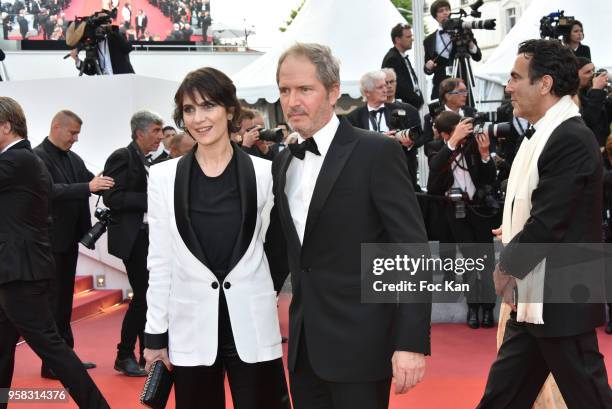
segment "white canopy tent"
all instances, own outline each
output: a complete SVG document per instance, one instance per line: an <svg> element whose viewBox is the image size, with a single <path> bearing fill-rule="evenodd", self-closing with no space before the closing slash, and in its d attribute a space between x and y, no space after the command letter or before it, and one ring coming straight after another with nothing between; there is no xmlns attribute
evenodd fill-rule
<svg viewBox="0 0 612 409"><path fill-rule="evenodd" d="M389 0L308 0L287 31L279 36L274 48L233 76L238 92L238 97L254 104L260 97L273 104L279 97L276 82L276 71L278 58L286 48L297 42L313 42L329 45L341 64L341 93L356 98L360 98L359 79L367 71L378 69L387 50L391 47L390 30L396 23L406 22Z"/></svg>
<svg viewBox="0 0 612 409"><path fill-rule="evenodd" d="M579 2L572 0L557 0L553 2L540 0L532 2L512 29L485 63L475 69L475 74L479 78L478 87L481 100L501 99L503 95L503 88L509 77L510 72L514 62L519 43L528 39L540 38L539 28L542 17L558 10L564 10L566 16L573 16L583 23L585 34L585 44L591 48L591 55L596 67L612 67L612 47L608 44L609 34L608 20L612 15L612 1L590 0L583 0Z"/></svg>

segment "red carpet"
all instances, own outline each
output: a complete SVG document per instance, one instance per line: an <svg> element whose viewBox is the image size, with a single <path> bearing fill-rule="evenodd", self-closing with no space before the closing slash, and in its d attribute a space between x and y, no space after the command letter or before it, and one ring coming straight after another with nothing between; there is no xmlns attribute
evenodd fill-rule
<svg viewBox="0 0 612 409"><path fill-rule="evenodd" d="M464 325L452 324L437 324L432 327L432 356L428 358L428 365L425 380L406 395L398 396L392 394L390 408L395 409L473 409L479 400L484 389L488 370L495 357L495 329L471 330ZM114 371L113 364L121 323L126 306L112 308L109 312L73 324L78 355L84 360L97 362L98 368L89 371L113 409L132 409L140 407L137 401L145 378L127 378ZM40 362L27 345L21 345L17 351L14 387L59 387L59 382L39 378ZM606 357L608 372L612 372L612 337L599 330L600 350ZM283 297L280 310L282 331L286 335L287 311L287 298ZM40 409L42 404L21 404L13 407L23 409ZM54 409L76 408L75 403L65 404L54 404L48 407ZM167 407L173 408L174 404L172 400ZM231 399L227 389L228 403Z"/></svg>

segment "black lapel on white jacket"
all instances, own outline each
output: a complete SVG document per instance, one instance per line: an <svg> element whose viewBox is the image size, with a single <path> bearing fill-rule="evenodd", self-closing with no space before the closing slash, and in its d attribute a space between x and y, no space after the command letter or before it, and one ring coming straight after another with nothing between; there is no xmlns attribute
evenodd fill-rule
<svg viewBox="0 0 612 409"><path fill-rule="evenodd" d="M201 247L201 245L193 229L189 212L189 196L192 162L194 159L194 153L197 146L187 153L178 161L174 186L174 199L175 215L178 231L183 241L194 256L210 269L210 265Z"/></svg>
<svg viewBox="0 0 612 409"><path fill-rule="evenodd" d="M238 176L238 181L240 194L242 223L240 229L232 254L229 267L230 272L240 260L248 248L252 240L255 229L257 214L257 182L253 162L250 156L244 152L241 148L232 143L237 162Z"/></svg>

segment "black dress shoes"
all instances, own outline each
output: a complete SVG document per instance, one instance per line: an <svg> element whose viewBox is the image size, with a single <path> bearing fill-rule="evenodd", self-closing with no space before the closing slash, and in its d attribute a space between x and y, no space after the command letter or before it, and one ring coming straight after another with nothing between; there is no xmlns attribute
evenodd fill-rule
<svg viewBox="0 0 612 409"><path fill-rule="evenodd" d="M83 365L87 370L96 368L98 366L95 363L91 362L82 362Z"/></svg>
<svg viewBox="0 0 612 409"><path fill-rule="evenodd" d="M129 377L143 377L147 376L147 372L141 368L133 357L128 357L130 358L120 359L118 358L115 360L114 369Z"/></svg>
<svg viewBox="0 0 612 409"><path fill-rule="evenodd" d="M494 317L493 310L491 309L484 309L483 311L483 315L481 325L484 328L490 328L494 327Z"/></svg>
<svg viewBox="0 0 612 409"><path fill-rule="evenodd" d="M479 328L478 309L478 307L472 307L468 306L468 309L467 324L470 328L475 329Z"/></svg>

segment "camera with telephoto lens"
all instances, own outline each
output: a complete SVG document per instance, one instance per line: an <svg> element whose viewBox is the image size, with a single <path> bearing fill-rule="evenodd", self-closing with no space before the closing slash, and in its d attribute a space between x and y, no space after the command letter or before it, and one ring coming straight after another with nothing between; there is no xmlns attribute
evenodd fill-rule
<svg viewBox="0 0 612 409"><path fill-rule="evenodd" d="M462 219L466 217L466 205L465 201L464 192L459 188L451 188L446 194L446 196L454 206L455 212L455 219Z"/></svg>
<svg viewBox="0 0 612 409"><path fill-rule="evenodd" d="M98 207L95 211L94 216L99 220L83 237L80 241L86 248L91 249L95 249L95 244L100 237L105 233L109 225L113 222L112 219L111 210L106 208L102 208Z"/></svg>
<svg viewBox="0 0 612 409"><path fill-rule="evenodd" d="M82 17L75 17L75 23L85 23L86 25L84 33L79 43L79 49L82 49L89 45L97 45L98 42L104 40L110 32L111 28L108 26L112 24L113 19L117 19L117 8L113 8L111 11L103 10L96 12L90 16Z"/></svg>
<svg viewBox="0 0 612 409"><path fill-rule="evenodd" d="M279 128L267 129L265 128L259 129L259 140L272 142L277 143L282 143L284 135L283 132L283 128L277 127ZM258 125L255 125L247 129L248 132L258 127Z"/></svg>
<svg viewBox="0 0 612 409"><path fill-rule="evenodd" d="M508 122L496 122L493 113L478 112L474 115L472 123L474 127L473 135L486 132L490 138L494 137L500 139L511 137L511 124Z"/></svg>
<svg viewBox="0 0 612 409"><path fill-rule="evenodd" d="M542 39L549 38L547 39L559 38L565 36L569 36L575 19L573 16L565 16L563 10L559 11L553 12L548 15L541 18L540 21L540 35Z"/></svg>
<svg viewBox="0 0 612 409"><path fill-rule="evenodd" d="M454 42L461 41L466 43L472 40L473 36L469 31L475 29L494 30L496 26L496 19L491 19L467 21L463 20L469 14L462 9L459 9L459 11L451 14L450 16L458 16L456 17L450 18L442 24L442 30L450 35ZM483 0L479 0L469 6L471 10L469 16L476 18L480 18L482 13L478 9L484 4Z"/></svg>
<svg viewBox="0 0 612 409"><path fill-rule="evenodd" d="M419 124L408 124L408 128L404 128L407 114L405 109L401 108L397 108L392 110L390 114L389 127L390 130L397 130L393 135L396 139L403 137L408 137L414 142L421 137L422 133L421 128Z"/></svg>

